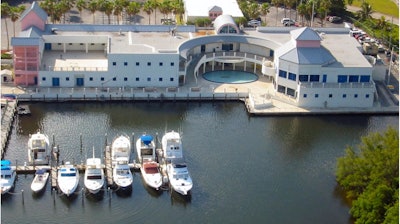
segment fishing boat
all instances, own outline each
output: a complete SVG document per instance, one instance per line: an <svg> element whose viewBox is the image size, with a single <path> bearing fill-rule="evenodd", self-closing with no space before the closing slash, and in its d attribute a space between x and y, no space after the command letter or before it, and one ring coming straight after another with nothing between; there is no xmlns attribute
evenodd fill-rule
<svg viewBox="0 0 400 224"><path fill-rule="evenodd" d="M169 163L167 165L167 173L170 185L173 190L178 193L182 195L188 195L191 189L192 189L193 183L191 178L186 164L183 159L174 159Z"/></svg>
<svg viewBox="0 0 400 224"><path fill-rule="evenodd" d="M158 163L156 161L156 149L153 137L151 135L143 134L136 142L136 148L139 162L141 163L141 171L142 177L146 185L157 190L161 187L162 183L162 176L160 172Z"/></svg>
<svg viewBox="0 0 400 224"><path fill-rule="evenodd" d="M38 165L48 164L48 154L50 149L50 145L48 136L38 131L37 133L30 135L30 137L28 141L28 159L29 163L33 164Z"/></svg>
<svg viewBox="0 0 400 224"><path fill-rule="evenodd" d="M124 162L120 161L114 165L113 170L113 179L114 183L119 187L117 188L126 189L131 189L133 180L133 176L129 166L127 162Z"/></svg>
<svg viewBox="0 0 400 224"><path fill-rule="evenodd" d="M130 139L128 136L124 135L120 135L114 139L111 146L111 150L112 162L114 164L121 162L125 163L123 162L129 163L131 151L131 144Z"/></svg>
<svg viewBox="0 0 400 224"><path fill-rule="evenodd" d="M147 161L143 162L140 170L141 170L142 177L146 184L148 186L157 190L160 188L163 182L162 180L162 176L159 168L159 164L157 162L153 161Z"/></svg>
<svg viewBox="0 0 400 224"><path fill-rule="evenodd" d="M14 183L16 178L16 172L11 166L11 162L8 160L1 160L1 178L0 182L1 192L2 195L7 193L14 187Z"/></svg>
<svg viewBox="0 0 400 224"><path fill-rule="evenodd" d="M144 133L136 142L136 147L138 159L140 163L144 162L145 161L155 161L156 155L156 149L154 141L153 136L145 134Z"/></svg>
<svg viewBox="0 0 400 224"><path fill-rule="evenodd" d="M59 189L67 196L69 196L73 194L77 187L79 183L79 173L77 169L72 165L71 166L70 162L66 162L65 165L60 166L59 170L58 171L57 181Z"/></svg>
<svg viewBox="0 0 400 224"><path fill-rule="evenodd" d="M35 176L31 184L31 189L34 193L38 193L42 191L44 189L48 179L49 175L49 173L45 171L47 170L41 169L40 169L35 172Z"/></svg>
<svg viewBox="0 0 400 224"><path fill-rule="evenodd" d="M104 171L102 167L101 159L99 158L95 158L94 153L94 149L93 152L93 157L86 160L86 165L84 177L84 184L86 188L90 193L95 194L99 192L102 189L105 182Z"/></svg>
<svg viewBox="0 0 400 224"><path fill-rule="evenodd" d="M182 145L180 134L174 131L170 131L170 132L165 133L163 137L162 138L162 149L163 157L168 160L170 159L179 158L183 158L183 154Z"/></svg>

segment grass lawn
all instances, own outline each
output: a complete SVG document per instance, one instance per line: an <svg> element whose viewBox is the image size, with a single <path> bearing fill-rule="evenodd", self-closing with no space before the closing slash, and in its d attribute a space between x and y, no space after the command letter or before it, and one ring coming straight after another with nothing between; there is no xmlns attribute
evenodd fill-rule
<svg viewBox="0 0 400 224"><path fill-rule="evenodd" d="M372 7L373 11L388 15L392 16L396 18L399 18L399 9L396 3L395 3L391 0L367 0L367 1ZM362 1L363 0L353 0L353 6L361 7ZM388 19L390 18L385 18Z"/></svg>

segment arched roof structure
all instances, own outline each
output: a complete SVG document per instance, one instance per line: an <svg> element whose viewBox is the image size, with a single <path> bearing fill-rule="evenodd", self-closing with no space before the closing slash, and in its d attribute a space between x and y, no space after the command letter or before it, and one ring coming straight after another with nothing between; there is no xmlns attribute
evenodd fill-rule
<svg viewBox="0 0 400 224"><path fill-rule="evenodd" d="M214 27L216 34L227 33L239 33L239 29L231 15L221 15L217 17L214 22Z"/></svg>

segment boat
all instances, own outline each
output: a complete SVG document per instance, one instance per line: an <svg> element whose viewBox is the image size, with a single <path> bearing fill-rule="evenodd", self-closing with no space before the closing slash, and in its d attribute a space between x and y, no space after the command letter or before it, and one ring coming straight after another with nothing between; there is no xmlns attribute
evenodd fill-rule
<svg viewBox="0 0 400 224"><path fill-rule="evenodd" d="M156 155L156 149L154 141L152 136L151 135L143 134L136 142L136 147L138 159L141 164L144 161L155 161Z"/></svg>
<svg viewBox="0 0 400 224"><path fill-rule="evenodd" d="M141 163L141 171L142 177L145 182L148 186L157 190L161 187L162 183L162 176L159 169L159 165L156 161L156 149L153 137L145 134L140 137L136 142L136 148L139 162Z"/></svg>
<svg viewBox="0 0 400 224"><path fill-rule="evenodd" d="M132 187L133 177L132 173L129 166L127 162L120 161L114 165L113 170L113 180L116 185L120 188L124 189L128 189Z"/></svg>
<svg viewBox="0 0 400 224"><path fill-rule="evenodd" d="M163 157L167 160L177 158L183 158L183 154L182 145L180 134L174 131L170 131L170 132L165 133L163 137L162 138L162 149Z"/></svg>
<svg viewBox="0 0 400 224"><path fill-rule="evenodd" d="M0 182L1 192L2 195L7 193L14 187L14 183L16 178L16 172L11 166L11 161L7 160L1 160L1 178Z"/></svg>
<svg viewBox="0 0 400 224"><path fill-rule="evenodd" d="M34 193L38 193L43 190L47 182L49 175L50 174L43 169L39 169L35 172L35 176L31 184L31 189Z"/></svg>
<svg viewBox="0 0 400 224"><path fill-rule="evenodd" d="M93 152L93 157L86 160L86 165L84 177L84 184L86 188L90 193L95 194L99 192L102 189L105 182L104 171L102 167L101 159L99 158L95 158L94 153L94 149Z"/></svg>
<svg viewBox="0 0 400 224"><path fill-rule="evenodd" d="M146 184L148 186L157 190L160 188L163 182L162 180L162 176L159 168L159 164L157 162L153 161L147 161L143 162L140 170L141 170L142 177Z"/></svg>
<svg viewBox="0 0 400 224"><path fill-rule="evenodd" d="M170 185L173 190L178 193L182 195L188 195L191 189L192 189L193 183L191 178L186 164L183 159L174 159L169 163L167 165L167 173Z"/></svg>
<svg viewBox="0 0 400 224"><path fill-rule="evenodd" d="M37 133L30 135L30 137L28 141L28 159L29 163L33 164L38 165L48 164L48 155L50 147L49 139L48 136L38 131Z"/></svg>
<svg viewBox="0 0 400 224"><path fill-rule="evenodd" d="M130 139L128 136L124 135L120 135L114 139L111 146L111 150L112 162L114 164L116 164L120 162L124 162L129 163L131 151L131 144Z"/></svg>
<svg viewBox="0 0 400 224"><path fill-rule="evenodd" d="M59 189L67 196L69 196L73 194L77 187L79 183L79 173L77 169L72 165L71 166L70 162L66 162L64 165L60 166L59 170L58 171L57 181Z"/></svg>

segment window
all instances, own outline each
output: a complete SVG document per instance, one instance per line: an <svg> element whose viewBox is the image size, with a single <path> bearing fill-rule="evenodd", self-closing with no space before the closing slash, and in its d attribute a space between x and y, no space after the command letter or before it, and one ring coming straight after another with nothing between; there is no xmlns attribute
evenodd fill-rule
<svg viewBox="0 0 400 224"><path fill-rule="evenodd" d="M104 77L100 77L102 78L99 80L104 81Z"/></svg>
<svg viewBox="0 0 400 224"><path fill-rule="evenodd" d="M302 82L308 82L308 75L299 75L299 81Z"/></svg>
<svg viewBox="0 0 400 224"><path fill-rule="evenodd" d="M170 65L173 66L174 66L174 62L171 62Z"/></svg>
<svg viewBox="0 0 400 224"><path fill-rule="evenodd" d="M116 62L111 63L114 65L112 66L116 66Z"/></svg>
<svg viewBox="0 0 400 224"><path fill-rule="evenodd" d="M281 85L278 85L278 87L277 91L281 93L285 93L286 91L286 87Z"/></svg>
<svg viewBox="0 0 400 224"><path fill-rule="evenodd" d="M139 77L135 77L137 78L134 80L139 81L140 80Z"/></svg>
<svg viewBox="0 0 400 224"><path fill-rule="evenodd" d="M141 64L138 62L136 62L136 66L139 66Z"/></svg>
<svg viewBox="0 0 400 224"><path fill-rule="evenodd" d="M366 75L361 75L360 78L360 82L370 82L370 76Z"/></svg>
<svg viewBox="0 0 400 224"><path fill-rule="evenodd" d="M160 76L159 81L162 82L163 80L162 76L161 78Z"/></svg>
<svg viewBox="0 0 400 224"><path fill-rule="evenodd" d="M93 77L89 77L89 81L93 81Z"/></svg>
<svg viewBox="0 0 400 224"><path fill-rule="evenodd" d="M349 82L358 82L359 80L359 76L357 75L350 75L349 78Z"/></svg>
<svg viewBox="0 0 400 224"><path fill-rule="evenodd" d="M151 62L147 62L147 65L150 66L151 66Z"/></svg>
<svg viewBox="0 0 400 224"><path fill-rule="evenodd" d="M282 70L279 70L279 77L281 77L286 78L287 76L287 72Z"/></svg>
<svg viewBox="0 0 400 224"><path fill-rule="evenodd" d="M151 81L151 77L149 77L148 76L147 81Z"/></svg>
<svg viewBox="0 0 400 224"><path fill-rule="evenodd" d="M42 81L46 81L46 77L42 77Z"/></svg>
<svg viewBox="0 0 400 224"><path fill-rule="evenodd" d="M128 64L128 62L124 62L124 66L127 66Z"/></svg>
<svg viewBox="0 0 400 224"><path fill-rule="evenodd" d="M69 45L72 45L72 43L69 43Z"/></svg>
<svg viewBox="0 0 400 224"><path fill-rule="evenodd" d="M303 98L307 98L307 94L303 94Z"/></svg>
<svg viewBox="0 0 400 224"><path fill-rule="evenodd" d="M62 45L62 43L58 43L58 45Z"/></svg>
<svg viewBox="0 0 400 224"><path fill-rule="evenodd" d="M295 96L295 90L290 88L287 88L287 95L289 95L293 97Z"/></svg>
<svg viewBox="0 0 400 224"><path fill-rule="evenodd" d="M333 95L331 94L329 94L329 98L332 98Z"/></svg>
<svg viewBox="0 0 400 224"><path fill-rule="evenodd" d="M366 98L369 98L369 94L366 94Z"/></svg>
<svg viewBox="0 0 400 224"><path fill-rule="evenodd" d="M319 75L310 75L310 82L319 82Z"/></svg>
<svg viewBox="0 0 400 224"><path fill-rule="evenodd" d="M69 81L69 77L66 77L66 81Z"/></svg>
<svg viewBox="0 0 400 224"><path fill-rule="evenodd" d="M338 83L343 83L347 82L347 76L345 75L338 75Z"/></svg>
<svg viewBox="0 0 400 224"><path fill-rule="evenodd" d="M174 80L174 78L170 78L170 81L173 82Z"/></svg>
<svg viewBox="0 0 400 224"><path fill-rule="evenodd" d="M124 77L124 81L128 81L128 78L126 77Z"/></svg>
<svg viewBox="0 0 400 224"><path fill-rule="evenodd" d="M342 97L345 98L347 97L347 94L343 94Z"/></svg>
<svg viewBox="0 0 400 224"><path fill-rule="evenodd" d="M222 48L223 51L229 51L233 50L233 44L222 44L221 48Z"/></svg>
<svg viewBox="0 0 400 224"><path fill-rule="evenodd" d="M318 98L319 96L319 94L315 94L315 98Z"/></svg>
<svg viewBox="0 0 400 224"><path fill-rule="evenodd" d="M354 98L358 98L358 94L354 94Z"/></svg>
<svg viewBox="0 0 400 224"><path fill-rule="evenodd" d="M112 80L115 81L116 81L117 78L115 77L114 76Z"/></svg>
<svg viewBox="0 0 400 224"><path fill-rule="evenodd" d="M159 66L163 66L163 62L159 62Z"/></svg>
<svg viewBox="0 0 400 224"><path fill-rule="evenodd" d="M288 79L293 80L295 81L296 79L296 74L292 73L289 72Z"/></svg>
<svg viewBox="0 0 400 224"><path fill-rule="evenodd" d="M82 43L80 43L80 45L85 45Z"/></svg>

